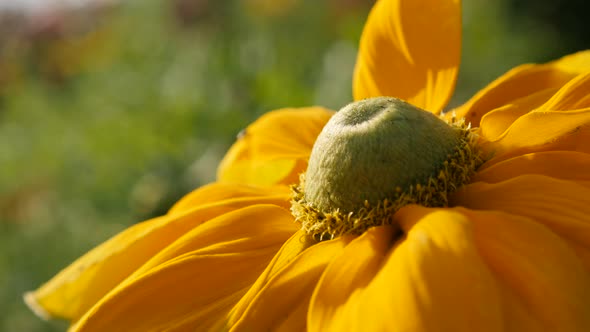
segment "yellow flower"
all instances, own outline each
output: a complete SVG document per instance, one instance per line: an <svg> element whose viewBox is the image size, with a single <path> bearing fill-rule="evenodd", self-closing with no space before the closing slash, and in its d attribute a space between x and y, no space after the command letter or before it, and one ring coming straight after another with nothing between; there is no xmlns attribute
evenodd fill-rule
<svg viewBox="0 0 590 332"><path fill-rule="evenodd" d="M247 128L219 166L218 182L197 190L181 200L166 215L135 225L88 253L37 290L26 295L27 303L43 317L61 317L72 321L71 331L171 331L200 330L259 331L278 330L341 331L590 331L590 167L590 52L580 52L546 64L519 66L496 80L452 113L470 122L482 151L492 154L466 184L450 195L448 207L432 208L408 204L394 214L395 225L374 226L360 235L346 235L317 243L304 234L289 212L289 185L297 183L299 174L305 170L316 138L333 113L320 107L281 110L269 113ZM379 0L371 12L361 40L353 90L355 99L393 95L434 113L440 113L452 93L458 68L460 49L460 0Z"/></svg>

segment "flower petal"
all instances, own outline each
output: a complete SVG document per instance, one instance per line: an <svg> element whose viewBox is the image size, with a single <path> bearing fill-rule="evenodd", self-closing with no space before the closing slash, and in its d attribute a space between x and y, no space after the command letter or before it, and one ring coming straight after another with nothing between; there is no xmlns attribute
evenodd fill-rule
<svg viewBox="0 0 590 332"><path fill-rule="evenodd" d="M239 185L224 183L213 183L199 188L186 195L173 205L167 214L175 214L189 211L210 203L214 203L242 198L247 199L258 197L262 199L266 199L270 198L276 200L276 204L285 208L290 208L290 199L291 193L289 189L283 186L263 187L244 185ZM279 201L283 198L284 202Z"/></svg>
<svg viewBox="0 0 590 332"><path fill-rule="evenodd" d="M228 322L231 327L243 314L252 301L260 291L268 282L271 278L302 252L309 247L315 244L315 240L305 235L304 231L300 230L288 240L285 243L266 268L264 272L259 277L254 284L240 300L232 310L229 316Z"/></svg>
<svg viewBox="0 0 590 332"><path fill-rule="evenodd" d="M206 221L218 216L246 206L257 204L287 205L285 196L268 194L264 196L263 190L253 193L251 189L240 186L212 185L202 189L206 192L227 191L227 194L217 197L228 197L218 202L212 202L146 221L132 226L89 252L77 260L35 291L26 294L27 302L46 318L55 317L76 320L88 310L108 292L116 286L153 256L184 234ZM193 195L199 195L198 191Z"/></svg>
<svg viewBox="0 0 590 332"><path fill-rule="evenodd" d="M231 308L253 283L283 243L296 231L297 227L288 211L272 205L256 205L225 214L216 218L186 234L157 255L134 275L108 294L76 324L74 331L109 331L206 330L223 320Z"/></svg>
<svg viewBox="0 0 590 332"><path fill-rule="evenodd" d="M502 325L500 300L493 277L478 255L473 243L471 226L468 220L457 212L441 210L437 211L416 206L412 206L399 211L397 217L408 235L387 252L388 239L384 233L379 241L368 237L355 241L328 267L314 295L309 318L311 331L483 331L499 331ZM355 253L352 248L360 249L361 253ZM369 263L360 258L369 258ZM372 251L376 256L370 257Z"/></svg>
<svg viewBox="0 0 590 332"><path fill-rule="evenodd" d="M510 110L506 111L506 107L495 110L485 115L481 122L481 134L485 140L490 141L489 148L497 154L501 154L507 151L537 146L558 140L563 134L586 124L590 120L571 115L590 110L590 99L587 92L590 88L590 72L579 75L572 79L554 94L548 101L532 110L533 105L529 102L515 103L518 105L509 105ZM527 101L533 100L537 102L540 98L536 97L544 93L538 93L528 98L523 98ZM548 121L555 118L562 111L558 125ZM566 118L575 124L566 125ZM532 128L526 126L537 126ZM524 138L520 138L524 134Z"/></svg>
<svg viewBox="0 0 590 332"><path fill-rule="evenodd" d="M462 106L455 110L458 118L465 117L474 127L480 127L480 121L485 114L493 110L513 102L514 101L550 88L559 88L580 73L584 73L590 70L590 51L582 51L584 52L575 53L545 64L538 65L528 64L519 66L509 71L491 83L478 93Z"/></svg>
<svg viewBox="0 0 590 332"><path fill-rule="evenodd" d="M241 243L247 248L264 247L278 243L283 244L288 238L299 230L299 225L295 223L290 212L275 205L257 204L221 215L199 226L188 232L164 249L156 254L122 283L133 282L134 278L148 272L154 268L188 252L199 250L199 252L206 253L205 248L213 248L218 251L231 252L235 246L238 253ZM276 241L277 234L283 236L288 233L287 238L280 238L280 242ZM277 246L275 253L279 250Z"/></svg>
<svg viewBox="0 0 590 332"><path fill-rule="evenodd" d="M473 226L474 239L480 254L496 277L497 284L501 287L503 296L505 329L511 331L533 331L540 330L563 331L590 331L590 316L588 310L590 295L590 274L569 244L546 227L529 219L498 212L481 212L462 210L460 211L474 221ZM519 197L503 193L508 197Z"/></svg>
<svg viewBox="0 0 590 332"><path fill-rule="evenodd" d="M320 107L309 107L298 109L283 109L267 113L245 129L236 142L230 149L220 164L218 171L218 181L257 185L290 184L299 182L298 175L305 170L312 147L317 137L334 112Z"/></svg>
<svg viewBox="0 0 590 332"><path fill-rule="evenodd" d="M480 182L495 183L511 179L521 175L532 174L543 175L559 179L578 181L590 181L590 154L571 151L544 151L546 152L531 153L515 157L495 163L485 163L472 178L471 183Z"/></svg>
<svg viewBox="0 0 590 332"><path fill-rule="evenodd" d="M574 181L561 180L541 175L523 175L502 182L491 184L481 182L473 183L463 187L452 196L452 204L480 210L499 210L515 215L527 217L547 227L560 236L573 247L579 247L575 250L587 252L581 254L582 260L590 251L590 188ZM587 261L588 266L590 270L590 261Z"/></svg>
<svg viewBox="0 0 590 332"><path fill-rule="evenodd" d="M461 34L461 1L457 0L436 1L432 0L380 0L374 6L369 16L361 38L353 84L354 100L380 96L394 96L405 100L417 106L436 113L440 112L446 105L453 92L460 62Z"/></svg>
<svg viewBox="0 0 590 332"><path fill-rule="evenodd" d="M531 112L517 119L508 129L505 133L495 140L482 144L483 148L498 155L524 149L530 149L543 148L544 145L561 140L571 134L578 130L582 127L590 125L590 108L572 111L537 111Z"/></svg>
<svg viewBox="0 0 590 332"><path fill-rule="evenodd" d="M489 150L493 157L483 165L484 169L488 165L493 165L512 158L534 153L558 151L572 151L590 154L590 144L586 143L590 141L590 125L582 125L558 137L553 141L548 142L542 145L525 146L518 148L513 148L503 151L502 150L496 151L495 156L492 152L496 147L483 139L482 147Z"/></svg>
<svg viewBox="0 0 590 332"><path fill-rule="evenodd" d="M540 110L570 110L581 109L590 107L590 99L588 95L588 92L590 88L590 72L585 72L575 77L566 84L544 104L540 108Z"/></svg>
<svg viewBox="0 0 590 332"><path fill-rule="evenodd" d="M370 263L357 259L363 255L352 253L353 244L360 247L361 241L354 241L327 268L313 297L309 317L310 330L333 331L378 331L391 330L392 326L401 331L525 331L542 329L576 331L586 331L590 325L590 318L587 314L587 304L590 292L590 276L570 246L546 227L529 219L498 212L471 211L464 209L431 209L415 206L409 206L399 211L395 217L408 235L396 244L385 258L378 257L384 252L382 244L373 249L366 240L364 252L374 250L376 256L369 257ZM346 255L350 255L350 260L345 260Z"/></svg>
<svg viewBox="0 0 590 332"><path fill-rule="evenodd" d="M312 293L321 275L331 260L342 252L343 248L353 239L349 235L334 240L322 242L312 246L298 255L265 283L261 289L256 289L257 283L253 288L256 293L243 312L233 310L229 322L230 331L272 331L279 330L298 331L305 330L307 310Z"/></svg>
<svg viewBox="0 0 590 332"><path fill-rule="evenodd" d="M308 331L348 331L359 330L367 325L368 317L362 317L362 312L356 312L351 310L358 298L358 290L365 288L371 281L382 265L381 265L393 243L395 232L392 227L375 227L370 229L358 238L352 241L342 252L339 256L332 261L322 276L311 299L308 317Z"/></svg>
<svg viewBox="0 0 590 332"><path fill-rule="evenodd" d="M540 106L552 97L558 90L557 88L548 88L513 101L508 104L495 109L487 113L482 117L480 125L481 129L481 135L489 140L493 140L502 135L517 119Z"/></svg>

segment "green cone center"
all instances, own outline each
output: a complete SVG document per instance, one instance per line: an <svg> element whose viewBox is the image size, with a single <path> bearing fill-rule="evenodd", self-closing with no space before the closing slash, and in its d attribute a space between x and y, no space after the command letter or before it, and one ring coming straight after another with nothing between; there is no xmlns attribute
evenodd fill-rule
<svg viewBox="0 0 590 332"><path fill-rule="evenodd" d="M386 198L394 197L396 190L404 190L412 185L425 182L430 176L435 175L444 162L460 143L460 132L432 114L396 98L379 97L352 103L343 108L332 117L317 139L312 151L306 175L305 199L321 211L339 210L343 212L353 212L363 207L365 201L376 203Z"/></svg>

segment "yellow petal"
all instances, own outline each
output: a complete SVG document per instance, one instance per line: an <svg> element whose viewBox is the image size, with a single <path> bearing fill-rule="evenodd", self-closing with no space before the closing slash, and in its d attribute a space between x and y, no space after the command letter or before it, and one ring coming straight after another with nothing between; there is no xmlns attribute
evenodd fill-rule
<svg viewBox="0 0 590 332"><path fill-rule="evenodd" d="M519 149L514 151L515 154L521 153L523 150L534 151L556 151L560 150L571 151L577 151L586 153L590 153L590 144L587 143L590 141L590 125L586 124L587 125L581 125L565 135L560 136L554 141L540 146L526 147L523 149ZM512 151L507 153L512 154Z"/></svg>
<svg viewBox="0 0 590 332"><path fill-rule="evenodd" d="M590 72L585 72L575 77L566 84L553 96L544 104L540 108L540 110L572 110L586 108L590 107L588 96L588 92L590 88Z"/></svg>
<svg viewBox="0 0 590 332"><path fill-rule="evenodd" d="M498 138L483 145L484 149L498 155L529 148L543 148L544 145L561 140L570 135L581 128L590 124L590 108L571 111L537 111L531 112L519 118Z"/></svg>
<svg viewBox="0 0 590 332"><path fill-rule="evenodd" d="M521 155L495 163L485 163L472 178L471 182L480 182L495 183L511 179L521 175L532 174L543 175L564 180L583 181L590 181L590 154L571 151L546 151Z"/></svg>
<svg viewBox="0 0 590 332"><path fill-rule="evenodd" d="M257 204L224 214L208 221L190 231L158 253L132 274L124 283L133 282L134 277L140 276L153 268L188 252L198 250L202 253L208 253L204 248L213 248L218 251L223 250L230 252L235 249L239 252L240 245L264 247L271 245L276 246L277 243L283 244L287 238L283 238L287 233L289 237L299 230L299 225L295 223L293 218L289 211L274 205ZM279 250L280 247L276 247L275 252ZM281 236L277 241L277 234Z"/></svg>
<svg viewBox="0 0 590 332"><path fill-rule="evenodd" d="M313 239L305 235L305 231L299 230L285 243L256 281L254 285L249 289L246 295L241 298L239 302L232 310L229 316L228 322L229 326L233 325L243 314L252 301L260 291L276 273L298 256L303 251L315 243Z"/></svg>
<svg viewBox="0 0 590 332"><path fill-rule="evenodd" d="M332 261L322 276L312 297L308 317L308 331L346 331L363 330L371 318L362 316L363 312L354 312L358 307L354 305L359 299L360 291L368 285L382 266L381 265L393 243L395 232L393 227L373 227L350 243L337 258Z"/></svg>
<svg viewBox="0 0 590 332"><path fill-rule="evenodd" d="M542 105L544 103L552 97L558 90L557 88L548 88L513 101L508 104L495 109L487 113L482 117L480 125L481 129L481 135L489 140L493 140L501 135L520 117Z"/></svg>
<svg viewBox="0 0 590 332"><path fill-rule="evenodd" d="M257 185L290 184L298 182L299 173L305 170L310 153L316 139L325 124L332 115L332 111L319 107L310 107L298 109L284 109L268 113L247 127L223 159L218 169L218 179L223 182L228 182Z"/></svg>
<svg viewBox="0 0 590 332"><path fill-rule="evenodd" d="M582 51L545 64L537 65L528 64L517 67L509 71L491 83L478 93L462 106L455 110L458 118L465 117L473 126L480 127L480 121L485 114L493 110L508 104L514 101L550 88L558 88L562 86L580 73L584 73L590 70L590 51Z"/></svg>
<svg viewBox="0 0 590 332"><path fill-rule="evenodd" d="M256 205L231 212L218 217L184 235L157 255L134 275L108 294L77 323L75 331L114 331L207 330L225 317L229 310L253 283L283 243L296 231L297 227L288 211L272 205Z"/></svg>
<svg viewBox="0 0 590 332"><path fill-rule="evenodd" d="M493 157L486 162L483 166L484 168L488 165L493 165L512 158L529 154L545 152L565 151L580 152L590 154L590 144L586 143L590 141L590 125L583 125L572 130L556 138L556 140L548 142L542 145L525 146L518 148L513 148L506 150L497 150L495 156L492 152L496 147L488 142L483 141L481 146L485 149L489 149Z"/></svg>
<svg viewBox="0 0 590 332"><path fill-rule="evenodd" d="M544 226L525 218L498 212L480 212L463 209L429 209L411 205L399 211L396 218L407 234L382 258L386 244L382 242L373 242L373 248L366 239L364 249L359 240L353 242L327 268L313 297L309 317L310 331L383 331L387 330L412 331L531 331L541 330L586 331L590 326L590 318L587 313L590 290L590 276L570 246ZM361 253L352 252L353 245L360 249ZM369 262L359 259L368 258Z"/></svg>
<svg viewBox="0 0 590 332"><path fill-rule="evenodd" d="M465 186L453 195L452 204L480 210L497 210L512 214L526 217L546 226L571 244L577 244L590 250L590 188L574 181L562 180L540 175L523 175L502 182L490 184L481 182L473 183Z"/></svg>
<svg viewBox="0 0 590 332"><path fill-rule="evenodd" d="M274 203L285 208L290 208L290 197L291 193L289 189L284 186L262 187L243 185L239 185L224 183L213 183L199 188L184 196L179 201L175 203L168 213L172 214L189 211L210 203L215 203L229 200L235 203L235 199L242 198L247 200L258 197L263 200L270 200Z"/></svg>
<svg viewBox="0 0 590 332"><path fill-rule="evenodd" d="M461 2L457 0L380 0L374 6L369 16L361 38L359 53L354 75L353 92L355 100L380 96L394 96L405 100L419 107L437 113L445 107L453 92L460 60L461 36Z"/></svg>
<svg viewBox="0 0 590 332"><path fill-rule="evenodd" d="M152 257L181 236L207 220L243 207L258 204L268 204L285 205L285 196L264 196L260 191L253 194L251 189L239 186L213 185L202 190L211 193L219 190L228 192L217 196L226 198L217 202L209 202L205 204L137 224L131 227L95 248L77 260L37 290L26 295L27 301L40 314L46 317L58 317L70 320L76 320L88 310L108 292ZM200 195L198 191L194 195Z"/></svg>
<svg viewBox="0 0 590 332"><path fill-rule="evenodd" d="M256 289L256 294L248 304L246 309L239 315L233 311L229 321L230 331L301 331L305 330L307 310L312 293L321 275L331 260L342 252L343 248L349 243L352 238L347 236L333 240L319 243L308 248L293 259L266 282L260 290Z"/></svg>
<svg viewBox="0 0 590 332"><path fill-rule="evenodd" d="M559 140L564 134L572 131L588 122L588 118L583 118L579 113L590 109L588 94L590 87L590 73L585 73L577 76L566 84L546 102L531 111L532 104L525 102L515 107L509 106L509 111L504 106L485 115L481 122L481 134L484 139L491 142L487 148L499 155L508 151L537 146ZM538 93L524 100L528 101L532 99L536 101L541 98L534 97L544 93ZM566 124L567 121L574 121L574 124ZM564 111L560 116L555 114ZM551 121L560 121L556 124Z"/></svg>
<svg viewBox="0 0 590 332"><path fill-rule="evenodd" d="M401 239L387 252L386 248L388 240L384 233L379 241L368 239L350 243L362 252L356 253L347 248L327 269L314 295L309 320L313 331L499 331L502 325L500 300L493 277L481 260L473 243L471 227L468 220L459 213L442 210L438 211L415 206L400 210L397 217L408 235Z"/></svg>
<svg viewBox="0 0 590 332"><path fill-rule="evenodd" d="M587 311L590 304L590 274L569 244L543 225L530 219L498 212L480 212L460 210L473 221L473 232L478 251L496 277L496 282L502 289L503 296L505 329L509 331L590 331L590 316Z"/></svg>

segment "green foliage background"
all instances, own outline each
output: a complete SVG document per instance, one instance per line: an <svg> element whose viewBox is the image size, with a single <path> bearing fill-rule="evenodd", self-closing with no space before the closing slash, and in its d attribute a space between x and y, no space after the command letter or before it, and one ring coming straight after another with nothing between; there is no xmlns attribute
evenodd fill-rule
<svg viewBox="0 0 590 332"><path fill-rule="evenodd" d="M351 101L351 80L360 32L371 4L370 0L285 1L291 6L286 12L271 14L252 7L255 1L193 1L203 5L197 10L174 10L180 1L127 0L100 19L96 28L65 41L35 41L23 47L0 47L0 331L62 331L66 323L40 321L22 304L21 293L35 288L86 251L133 223L162 213L184 194L214 179L216 166L238 132L264 112L277 108L321 105L336 109ZM513 15L504 1L464 1L464 37L462 69L457 92L451 104L458 105L491 80L516 64L545 61L571 51L559 42L559 32L532 17Z"/></svg>

